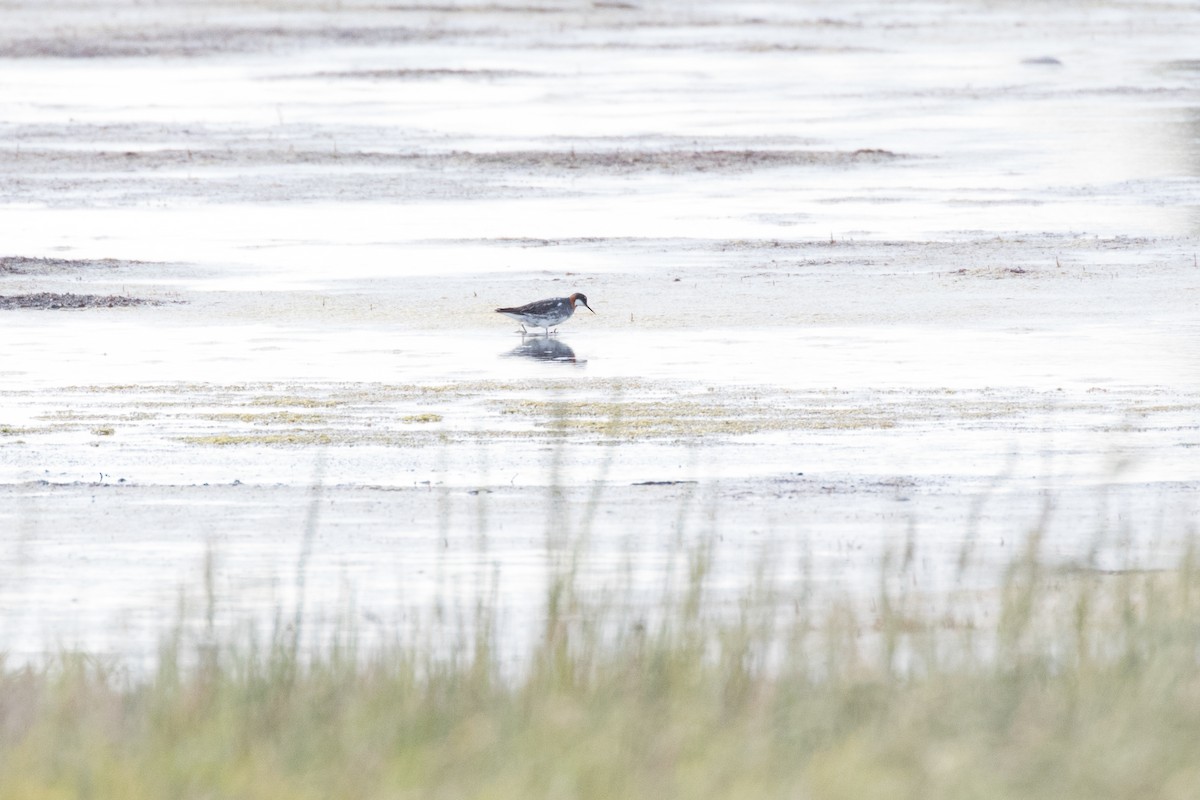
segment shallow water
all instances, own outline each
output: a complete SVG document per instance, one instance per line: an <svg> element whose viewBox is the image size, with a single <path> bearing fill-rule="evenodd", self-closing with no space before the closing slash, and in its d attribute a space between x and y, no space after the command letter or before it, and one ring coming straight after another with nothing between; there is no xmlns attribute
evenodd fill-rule
<svg viewBox="0 0 1200 800"><path fill-rule="evenodd" d="M835 326L602 330L603 320L575 320L553 337L512 335L510 320L496 321L495 330L395 331L382 326L342 326L335 330L264 323L216 327L159 325L148 341L144 322L107 321L99 327L91 316L66 311L51 328L44 323L48 312L29 311L5 326L8 346L0 371L11 388L71 385L112 385L177 382L238 383L257 381L375 381L435 384L447 380L537 381L541 379L678 381L718 387L760 386L796 390L895 388L920 389L1023 388L1033 390L1084 390L1166 385L1195 389L1200 383L1195 355L1176 326L1146 326L1134 331L1114 323L1030 330L962 328L949 335L944 328L913 325L882 328Z"/></svg>

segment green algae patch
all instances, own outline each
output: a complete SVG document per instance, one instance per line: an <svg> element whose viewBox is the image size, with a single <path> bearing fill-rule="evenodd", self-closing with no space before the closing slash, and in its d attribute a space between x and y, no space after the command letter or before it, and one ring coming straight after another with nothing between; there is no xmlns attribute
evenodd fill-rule
<svg viewBox="0 0 1200 800"><path fill-rule="evenodd" d="M0 436L20 436L38 434L52 432L54 428L48 427L14 426L12 425L0 425Z"/></svg>
<svg viewBox="0 0 1200 800"><path fill-rule="evenodd" d="M312 430L308 429L292 429L280 431L242 431L181 436L174 440L187 445L206 447L235 447L239 446L278 447L330 446L339 447L370 446L407 448L432 446L454 440L437 431L417 432L381 430L341 429Z"/></svg>
<svg viewBox="0 0 1200 800"><path fill-rule="evenodd" d="M120 427L123 440L160 439L202 447L245 446L284 447L324 446L435 447L443 444L541 440L595 442L691 443L715 436L733 442L754 437L883 430L928 424L988 428L1012 420L1028 419L1032 426L1053 426L1058 414L1089 413L1088 428L1098 433L1127 428L1184 424L1178 418L1198 408L1193 398L1169 392L1115 391L1079 393L895 388L853 389L830 387L796 390L771 387L720 387L696 382L540 379L536 380L469 380L456 383L306 382L204 384L178 383L73 388L57 394L0 391L16 404L37 401L39 412L32 422L22 419L0 429L0 438L7 443L35 435L73 434L87 437L92 445L113 434L97 432Z"/></svg>
<svg viewBox="0 0 1200 800"><path fill-rule="evenodd" d="M311 408L330 408L339 406L343 404L342 400L328 398L322 399L292 395L284 395L278 396L264 395L250 399L247 404L253 406L269 406Z"/></svg>
<svg viewBox="0 0 1200 800"><path fill-rule="evenodd" d="M222 447L229 446L303 446L336 444L336 436L327 432L298 430L278 433L257 433L217 434L180 437L179 441L193 445Z"/></svg>
<svg viewBox="0 0 1200 800"><path fill-rule="evenodd" d="M280 424L287 425L297 425L319 423L325 422L327 418L324 414L287 411L278 411L274 412L223 412L200 415L200 418L216 421L235 421L249 424L264 425Z"/></svg>
<svg viewBox="0 0 1200 800"><path fill-rule="evenodd" d="M402 422L410 424L419 423L434 423L441 422L443 418L442 414L430 413L422 413L424 414L409 415L401 418Z"/></svg>
<svg viewBox="0 0 1200 800"><path fill-rule="evenodd" d="M34 425L28 426L0 425L0 436L20 436L37 435L58 433L79 430L80 426L59 424L52 424L50 425Z"/></svg>
<svg viewBox="0 0 1200 800"><path fill-rule="evenodd" d="M585 432L622 438L682 438L712 435L746 435L773 431L883 429L895 427L895 419L870 409L830 407L801 408L754 403L743 406L683 400L610 402L521 400L508 403L501 413L532 418L539 426L549 426L564 432Z"/></svg>

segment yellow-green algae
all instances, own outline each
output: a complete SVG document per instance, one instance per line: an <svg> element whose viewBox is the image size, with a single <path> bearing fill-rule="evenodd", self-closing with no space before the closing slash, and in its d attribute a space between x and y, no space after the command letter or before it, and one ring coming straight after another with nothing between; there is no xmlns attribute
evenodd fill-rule
<svg viewBox="0 0 1200 800"><path fill-rule="evenodd" d="M199 418L217 421L237 421L252 424L266 425L275 424L306 424L321 423L327 421L327 416L319 413L305 413L289 411L277 411L273 412L222 412L198 415Z"/></svg>
<svg viewBox="0 0 1200 800"><path fill-rule="evenodd" d="M443 418L442 414L428 413L422 414L403 416L400 420L405 423L432 423L441 422Z"/></svg>
<svg viewBox="0 0 1200 800"><path fill-rule="evenodd" d="M45 432L49 430L48 428L38 428L22 426L0 425L0 436L18 436Z"/></svg>
<svg viewBox="0 0 1200 800"><path fill-rule="evenodd" d="M575 431L586 431L624 437L672 437L723 434L748 434L772 431L830 429L892 428L896 423L894 419L864 408L803 408L756 405L742 407L685 400L615 402L522 400L507 403L503 413L535 417L541 425L558 424Z"/></svg>
<svg viewBox="0 0 1200 800"><path fill-rule="evenodd" d="M426 447L450 443L477 442L482 440L549 439L556 437L555 432L547 430L524 431L516 433L493 431L443 431L439 429L418 427L403 431L353 430L296 430L276 432L239 432L205 434L176 437L175 441L185 444L200 446L298 446L318 445L341 446Z"/></svg>
<svg viewBox="0 0 1200 800"><path fill-rule="evenodd" d="M328 445L335 444L336 436L327 432L317 431L297 430L277 433L217 434L179 437L179 441L189 444L215 446L249 445L270 446L305 445Z"/></svg>
<svg viewBox="0 0 1200 800"><path fill-rule="evenodd" d="M294 382L230 384L175 383L104 387L71 387L60 394L38 394L42 419L51 426L0 429L3 436L92 430L153 419L154 425L128 425L130 434L164 435L194 445L294 446L314 443L410 446L430 443L418 434L397 434L396 428L430 426L448 441L541 439L547 436L593 439L685 441L712 435L739 436L773 432L878 429L919 423L988 424L988 420L1028 417L1036 421L1063 411L1094 414L1091 429L1100 430L1118 420L1189 413L1199 407L1190 398L1167 392L1148 400L1146 391L1104 390L1102 399L1091 399L1099 392L1071 393L985 389L965 391L946 389L843 389L828 387L797 391L765 387L713 387L700 383L613 379L553 379L545 380L471 380L430 385L376 382ZM456 409L458 430L443 428L449 409ZM81 399L83 391L113 398ZM8 392L9 397L28 398L29 392Z"/></svg>
<svg viewBox="0 0 1200 800"><path fill-rule="evenodd" d="M247 404L254 406L278 406L312 408L327 408L342 405L342 401L335 399L321 399L291 395L276 396L266 395L250 399Z"/></svg>

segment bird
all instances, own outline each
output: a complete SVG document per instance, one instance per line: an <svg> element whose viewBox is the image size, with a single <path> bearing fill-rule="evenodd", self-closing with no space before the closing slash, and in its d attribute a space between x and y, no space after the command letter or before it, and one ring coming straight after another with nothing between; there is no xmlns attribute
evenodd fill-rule
<svg viewBox="0 0 1200 800"><path fill-rule="evenodd" d="M581 305L594 313L588 304L586 296L580 293L573 293L568 297L543 299L520 306L508 308L499 308L495 311L518 321L522 326L522 333L526 333L526 327L543 327L548 336L551 328L564 322L572 316L576 308Z"/></svg>

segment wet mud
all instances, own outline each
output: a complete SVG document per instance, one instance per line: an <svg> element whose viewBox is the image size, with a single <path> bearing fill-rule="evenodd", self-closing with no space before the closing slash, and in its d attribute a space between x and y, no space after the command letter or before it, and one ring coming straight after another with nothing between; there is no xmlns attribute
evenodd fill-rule
<svg viewBox="0 0 1200 800"><path fill-rule="evenodd" d="M21 295L0 295L0 310L29 309L51 310L97 308L111 308L137 306L148 304L158 304L162 301L157 301L134 297L111 295L106 296L69 294L46 292Z"/></svg>

